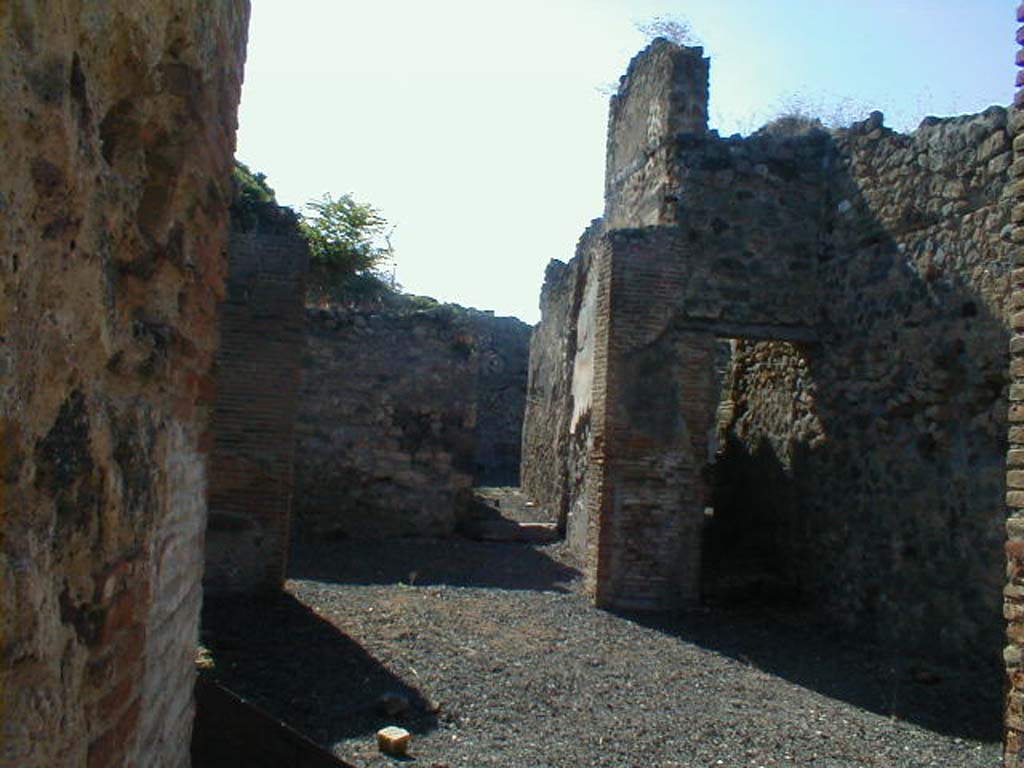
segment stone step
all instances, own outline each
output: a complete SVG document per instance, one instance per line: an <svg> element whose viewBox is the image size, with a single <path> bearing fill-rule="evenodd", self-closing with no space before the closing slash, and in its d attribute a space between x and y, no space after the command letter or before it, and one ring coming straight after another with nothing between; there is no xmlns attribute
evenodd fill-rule
<svg viewBox="0 0 1024 768"><path fill-rule="evenodd" d="M560 538L557 524L549 522L521 522L505 519L494 519L490 520L477 520L466 522L464 534L470 538L484 541L503 542L546 543L556 541Z"/></svg>

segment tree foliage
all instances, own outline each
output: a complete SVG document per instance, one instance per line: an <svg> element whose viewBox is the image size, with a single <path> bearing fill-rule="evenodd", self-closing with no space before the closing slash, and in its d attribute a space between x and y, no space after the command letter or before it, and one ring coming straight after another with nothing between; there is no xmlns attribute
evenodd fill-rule
<svg viewBox="0 0 1024 768"><path fill-rule="evenodd" d="M301 229L310 246L311 265L309 282L311 299L320 302L358 302L375 299L393 290L393 279L389 280L385 270L393 255L390 236L393 229L379 211L370 204L358 202L349 193L336 198L326 195L320 200L307 203L307 209L312 212L303 217Z"/></svg>

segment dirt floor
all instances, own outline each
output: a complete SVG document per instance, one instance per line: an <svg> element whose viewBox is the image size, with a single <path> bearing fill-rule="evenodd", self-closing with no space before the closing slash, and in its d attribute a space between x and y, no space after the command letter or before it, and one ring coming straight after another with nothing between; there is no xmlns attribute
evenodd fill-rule
<svg viewBox="0 0 1024 768"><path fill-rule="evenodd" d="M374 734L383 725L400 725L413 733L410 761L426 767L517 766L818 766L822 767L891 766L994 767L1000 764L1000 683L901 658L883 649L851 645L797 612L764 608L696 610L671 616L621 615L593 609L578 592L579 575L562 544L542 546L454 541L404 540L393 542L337 541L296 548L285 594L265 602L206 601L202 636L213 657L215 678L357 766L386 766L400 761L377 753Z"/></svg>

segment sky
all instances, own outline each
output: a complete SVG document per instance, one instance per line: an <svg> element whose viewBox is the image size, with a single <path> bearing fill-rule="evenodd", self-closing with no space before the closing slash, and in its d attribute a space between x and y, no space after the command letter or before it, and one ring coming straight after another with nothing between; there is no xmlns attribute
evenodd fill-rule
<svg viewBox="0 0 1024 768"><path fill-rule="evenodd" d="M280 202L299 209L310 200L347 193L376 207L392 226L396 280L405 290L536 322L544 268L551 259L569 261L584 227L601 215L608 91L646 41L636 24L662 15L686 21L711 57L710 127L725 135L750 132L782 112L797 107L846 124L878 109L886 114L886 126L912 131L925 116L969 113L1012 101L1015 72L1015 0L502 0L287 0L254 0L239 121L237 158L266 175Z"/></svg>

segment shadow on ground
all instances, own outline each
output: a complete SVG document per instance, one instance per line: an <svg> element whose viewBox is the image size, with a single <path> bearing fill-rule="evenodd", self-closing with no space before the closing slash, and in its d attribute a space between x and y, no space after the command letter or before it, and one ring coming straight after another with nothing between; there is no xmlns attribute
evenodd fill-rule
<svg viewBox="0 0 1024 768"><path fill-rule="evenodd" d="M999 671L948 667L922 661L872 645L854 643L810 613L786 607L744 607L682 612L673 615L630 612L613 612L620 617L750 665L818 693L871 712L909 722L943 735L987 742L1000 742L1002 735L1002 698L996 692L1000 691Z"/></svg>
<svg viewBox="0 0 1024 768"><path fill-rule="evenodd" d="M341 539L327 542L296 541L289 565L289 578L348 584L388 584L407 583L521 590L569 592L580 574L578 570L562 563L547 554L545 548L518 544L473 542L460 539L394 539L384 541Z"/></svg>
<svg viewBox="0 0 1024 768"><path fill-rule="evenodd" d="M998 670L943 667L880 647L855 642L825 624L812 613L779 604L687 611L676 614L616 613L621 618L750 665L802 687L871 712L905 721L947 736L993 743L1001 740L1001 702ZM287 593L262 602L206 599L204 606L203 639L216 660L215 678L323 745L373 731L388 724L398 724L417 734L427 733L439 726L432 705L419 691L388 671L356 642ZM579 571L555 559L565 555L563 545L544 547L510 544L406 539L379 542L348 540L296 544L289 578L343 584L376 585L407 583L568 592L578 586ZM382 715L375 704L387 692L401 693L411 704L407 713L399 719Z"/></svg>
<svg viewBox="0 0 1024 768"><path fill-rule="evenodd" d="M206 674L324 746L355 735L373 733L384 726L397 724L420 735L436 728L437 722L431 703L416 689L395 676L358 644L330 623L321 618L287 592L260 599L204 599L201 632L202 641L213 657L215 667ZM380 698L386 694L396 694L409 704L405 713L390 716L379 707Z"/></svg>

